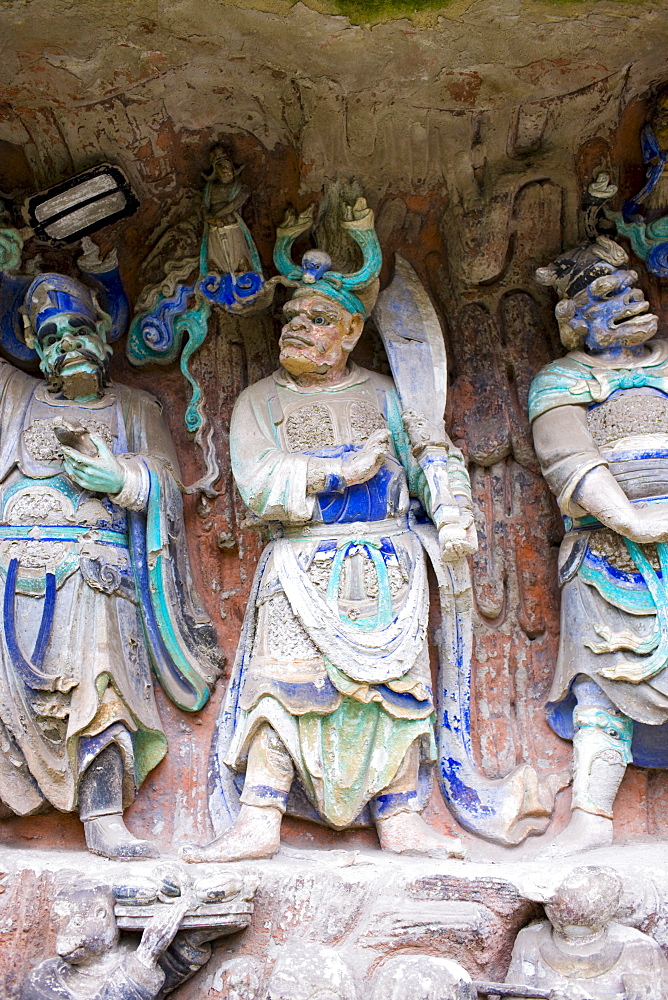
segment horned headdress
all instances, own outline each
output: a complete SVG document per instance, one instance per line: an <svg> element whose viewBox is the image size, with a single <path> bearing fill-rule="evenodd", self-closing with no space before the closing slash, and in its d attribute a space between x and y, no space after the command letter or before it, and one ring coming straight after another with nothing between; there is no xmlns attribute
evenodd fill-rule
<svg viewBox="0 0 668 1000"><path fill-rule="evenodd" d="M559 296L555 311L562 343L568 350L579 349L584 342L588 327L586 318L582 314L583 303L578 304L593 281L628 263L628 255L622 246L606 236L599 235L594 242L587 242L559 256L548 266L537 269L535 276L538 283L555 288Z"/></svg>
<svg viewBox="0 0 668 1000"><path fill-rule="evenodd" d="M346 217L340 223L342 229L349 233L363 253L363 264L355 273L347 274L333 271L331 256L321 249L307 251L303 256L301 265L296 265L292 258L292 249L294 242L314 225L313 206L297 217L289 210L282 224L278 229L274 252L274 262L280 273L292 283L297 282L292 297L297 298L307 295L321 295L334 300L351 313L360 313L365 319L369 316L378 294L378 277L382 263L381 249L375 232L373 211L367 206L365 199L360 197L356 201L354 206L346 206Z"/></svg>

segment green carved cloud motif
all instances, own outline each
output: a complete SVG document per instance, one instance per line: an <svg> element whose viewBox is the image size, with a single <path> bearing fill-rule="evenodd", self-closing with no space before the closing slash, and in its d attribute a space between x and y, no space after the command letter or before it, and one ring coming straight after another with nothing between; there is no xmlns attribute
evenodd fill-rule
<svg viewBox="0 0 668 1000"><path fill-rule="evenodd" d="M10 271L18 268L21 262L23 247L24 243L19 231L12 227L0 228L0 271Z"/></svg>

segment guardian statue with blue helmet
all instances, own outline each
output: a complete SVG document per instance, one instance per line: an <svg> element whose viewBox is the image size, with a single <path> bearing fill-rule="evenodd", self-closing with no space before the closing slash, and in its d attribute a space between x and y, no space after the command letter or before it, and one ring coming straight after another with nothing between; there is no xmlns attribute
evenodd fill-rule
<svg viewBox="0 0 668 1000"><path fill-rule="evenodd" d="M96 262L90 244L77 279L60 273L20 274L21 239L9 226L0 233L4 255L0 286L3 355L21 365L38 365L43 377L35 377L13 364L0 360L0 739L0 814L26 816L51 808L80 815L90 851L120 860L153 857L159 853L151 842L133 837L122 818L146 776L166 754L167 743L156 705L152 674L156 676L170 698L187 712L205 704L219 667L213 630L192 585L185 543L178 463L159 403L148 393L113 382L109 374L110 341L122 334L128 311L115 262Z"/></svg>

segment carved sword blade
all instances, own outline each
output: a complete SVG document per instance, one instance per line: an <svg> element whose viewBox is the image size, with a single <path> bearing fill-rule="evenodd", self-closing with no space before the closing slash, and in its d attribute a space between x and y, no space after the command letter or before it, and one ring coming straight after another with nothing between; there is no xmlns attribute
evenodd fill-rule
<svg viewBox="0 0 668 1000"><path fill-rule="evenodd" d="M436 311L417 273L401 254L397 252L395 260L395 275L389 286L379 294L373 315L384 344L403 410L412 409L424 415L437 426L442 425L447 393L447 362L442 330Z"/></svg>

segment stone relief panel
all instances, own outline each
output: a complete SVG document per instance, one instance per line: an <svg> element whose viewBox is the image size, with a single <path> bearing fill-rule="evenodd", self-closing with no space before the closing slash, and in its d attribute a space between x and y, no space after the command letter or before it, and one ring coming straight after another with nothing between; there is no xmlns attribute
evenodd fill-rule
<svg viewBox="0 0 668 1000"><path fill-rule="evenodd" d="M138 216L100 237L103 250L122 233L122 269L133 301L144 287L159 282L175 227L190 216L181 247L196 246L202 224L201 179L212 143L221 136L233 164L246 163L244 181L254 192L243 213L265 265L285 200L301 209L332 175L360 178L375 213L385 261L381 284L389 284L395 250L408 257L439 311L451 368L446 429L467 456L480 549L471 558L473 587L472 756L479 773L497 780L526 765L538 778L526 799L535 828L546 828L554 795L568 780L572 747L550 730L542 712L558 653L559 603L556 561L563 528L537 460L526 413L530 382L560 351L549 292L533 283L532 270L579 240L580 194L598 168L605 168L626 195L636 190L642 155L628 141L643 112L642 94L655 68L642 52L627 70L610 58L594 69L576 56L565 67L542 58L510 68L502 107L481 69L436 68L420 33L405 44L430 75L426 85L400 87L393 25L376 32L375 66L392 66L406 104L397 110L384 88L339 72L365 38L362 30L327 21L326 74L297 40L279 38L270 59L244 49L243 36L252 24L259 52L274 44L275 16L231 10L220 67L195 54L193 37L142 20L124 27L110 63L74 50L15 60L11 83L19 99L0 121L0 189L28 194L76 172L88 158L121 162L142 199ZM606 943L592 950L585 985L571 972L585 966L546 946L544 968L524 930L517 942L518 963L542 970L537 980L508 968L513 939L548 898L524 882L432 870L407 880L393 868L363 875L365 850L377 847L372 831L356 830L342 836L296 819L286 819L280 868L262 867L261 905L248 935L215 957L178 995L243 997L399 995L400 984L416 982L416 956L435 996L475 996L473 985L445 962L458 962L474 977L587 995L601 968L621 978L628 996L641 995L662 979L656 943L664 947L663 889L646 876L644 903L620 903L600 931ZM240 317L214 310L190 369L215 421L215 454L222 473L211 495L185 496L184 513L195 580L231 664L254 575L265 541L236 492L230 468L229 429L234 399L277 368L279 322L268 313ZM172 751L146 782L128 820L166 850L214 835L203 792L209 781L208 749L229 673L199 717L184 716L156 689L162 723ZM45 917L55 890L52 876L12 878L3 903L8 996L19 996L18 953L38 969L53 942L35 944L36 912ZM136 372L118 353L111 363L114 379L160 397L188 484L202 476L202 460L182 424L190 399L176 365ZM665 775L628 766L614 807L617 834L662 834L668 821ZM6 842L71 847L83 845L76 818L41 815L9 820L0 834ZM285 424L291 451L332 444L333 428L319 410ZM101 595L132 588L120 566L100 565L97 552L85 552L81 563L84 580ZM305 845L362 850L362 859L340 858L350 881L320 870L310 877L311 854L289 858ZM378 599L378 578L368 552L342 573L343 589L362 585L365 598ZM364 367L389 374L381 338L371 320L353 358ZM38 418L25 437L25 450L34 462L60 460L55 440L45 441ZM54 521L48 499L26 494L7 521ZM602 535L589 551L624 572L631 565L615 534ZM377 411L361 401L349 418L361 443L379 429ZM460 834L435 789L425 815L439 832ZM607 447L618 420L598 415L591 422L597 444ZM47 564L42 543L33 541L19 561L22 572ZM474 860L512 856L463 834ZM555 903L535 934L551 941L560 918ZM628 954L634 950L658 970L648 987ZM283 627L279 654L311 652ZM74 271L71 253L49 250L53 271ZM400 567L387 567L392 600L408 582ZM56 93L67 79L71 97L59 108L46 96L45 79ZM315 559L308 576L319 591L327 591L332 567L317 575ZM659 316L666 314L657 277L647 285ZM558 797L554 830L565 823L570 792ZM323 27L321 16L300 7L299 26ZM274 628L294 624L284 603L275 609ZM628 934L626 911L655 944ZM89 424L89 431L113 444L107 426ZM48 554L64 569L67 553L53 545ZM657 554L642 549L654 571L660 566ZM438 640L439 615L434 607L430 627ZM35 260L40 247L27 243L27 259ZM607 984L597 984L592 996L606 996Z"/></svg>
<svg viewBox="0 0 668 1000"><path fill-rule="evenodd" d="M486 664L474 673L478 688L474 702L484 726L474 723L476 750L488 775L501 775L521 759L542 760L546 774L561 775L567 763L567 752L545 732L533 747L526 744L536 731L525 724L540 704L554 651L556 600L551 555L546 565L544 547L535 559L536 539L546 534L556 544L559 526L545 488L538 478L523 410L530 378L549 355L555 336L548 323L545 297L530 286L527 259L543 258L565 237L560 220L572 218L565 206L574 204L573 180L565 197L556 181L530 183L517 193L508 245L524 247L521 255L510 251L501 278L495 283L476 286L458 280L450 238L461 223L446 213L443 217L443 236L438 235L438 198L414 202L413 208L395 197L381 201L378 226L389 249L410 240L433 295L447 318L449 355L454 380L450 392L451 429L454 439L463 443L471 461L470 473L477 502L481 543L473 579L480 616L476 628L476 662ZM193 360L193 369L212 405L221 407L217 431L220 462L226 466L226 419L235 396L243 385L269 373L276 362L271 318L264 315L243 322L217 313L211 321L213 333ZM222 629L236 621L249 581L248 555L258 551L258 536L238 526L245 518L226 471L220 496L212 501L199 500L206 517L193 520L193 538L201 538L211 563L207 599L223 607ZM505 676L520 688L510 711L520 716L509 721L506 703L493 706L482 686L495 687L507 663L519 665ZM543 508L539 530L518 534L518 518L511 506L522 493L536 496L531 511ZM168 374L163 386L175 401L183 394L176 375ZM376 365L384 365L375 340L371 338L363 353L377 355ZM249 221L256 220L267 194L260 193L260 204L249 206ZM497 624L509 632L500 656ZM194 468L195 456L185 450L184 465ZM496 532L488 528L489 522L504 523L508 526ZM262 226L254 228L264 255ZM233 630L228 639L228 653L235 648ZM506 621L507 614L518 620L512 629ZM129 371L126 377L137 384L138 375ZM169 217L177 220L181 204ZM237 607L230 619L227 607Z"/></svg>
<svg viewBox="0 0 668 1000"><path fill-rule="evenodd" d="M251 921L256 883L245 871L192 879L174 864L125 877L118 871L115 879L88 871L88 879L65 868L36 879L35 873L21 872L13 882L31 909L21 919L22 907L8 908L15 916L6 919L3 929L6 944L16 944L12 936L18 931L25 935L36 920L42 925L40 950L49 956L37 961L29 954L22 970L3 963L3 996L25 1000L45 1000L68 997L86 1000L149 1000L169 994L191 978L211 959L211 942L245 930Z"/></svg>

